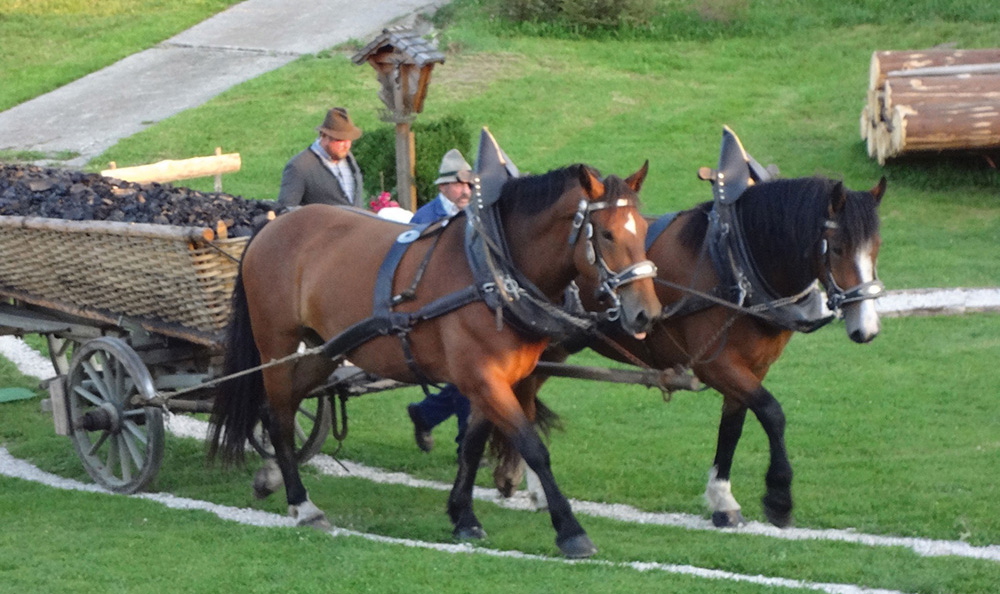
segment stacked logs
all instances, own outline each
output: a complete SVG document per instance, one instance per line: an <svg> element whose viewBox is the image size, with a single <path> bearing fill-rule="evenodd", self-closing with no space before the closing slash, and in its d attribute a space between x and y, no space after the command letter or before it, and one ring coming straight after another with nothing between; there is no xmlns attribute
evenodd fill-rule
<svg viewBox="0 0 1000 594"><path fill-rule="evenodd" d="M882 165L889 158L926 151L965 150L985 151L1000 148L1000 49L964 50L935 49L919 51L877 51L872 54L867 99L860 116L860 135L866 143L868 154Z"/></svg>
<svg viewBox="0 0 1000 594"><path fill-rule="evenodd" d="M252 200L221 193L205 193L169 184L128 182L95 174L24 164L0 164L0 216L32 216L79 221L106 221L212 228L218 238L250 236L255 228L274 218L274 202Z"/></svg>

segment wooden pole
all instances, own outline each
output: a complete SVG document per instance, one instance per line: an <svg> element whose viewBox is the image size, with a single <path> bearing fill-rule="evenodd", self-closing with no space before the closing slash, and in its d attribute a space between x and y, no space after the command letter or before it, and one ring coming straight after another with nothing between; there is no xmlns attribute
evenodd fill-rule
<svg viewBox="0 0 1000 594"><path fill-rule="evenodd" d="M129 167L116 167L101 171L101 175L135 183L163 182L212 176L239 171L241 166L241 158L239 153L232 153L179 160L166 160L151 164Z"/></svg>
<svg viewBox="0 0 1000 594"><path fill-rule="evenodd" d="M412 156L414 153L413 136L409 122L396 122L396 161L397 183L397 200L402 208L413 211L416 203L415 196L415 190L413 186L414 164Z"/></svg>

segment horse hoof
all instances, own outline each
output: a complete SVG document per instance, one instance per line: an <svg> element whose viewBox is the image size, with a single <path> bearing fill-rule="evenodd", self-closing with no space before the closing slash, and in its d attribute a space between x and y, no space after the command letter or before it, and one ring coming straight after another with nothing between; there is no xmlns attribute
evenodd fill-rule
<svg viewBox="0 0 1000 594"><path fill-rule="evenodd" d="M330 530L332 526L327 519L324 512L307 499L302 504L289 506L289 515L296 520L297 526L306 526L325 531Z"/></svg>
<svg viewBox="0 0 1000 594"><path fill-rule="evenodd" d="M283 483L283 478L277 464L272 460L268 460L255 474L252 486L255 498L260 499L265 499L279 489Z"/></svg>
<svg viewBox="0 0 1000 594"><path fill-rule="evenodd" d="M763 508L764 515L769 522L775 526L781 528L785 528L791 526L793 522L792 514L790 509L778 509L772 505L769 505L765 496Z"/></svg>
<svg viewBox="0 0 1000 594"><path fill-rule="evenodd" d="M328 531L332 529L332 526L325 516L325 514L321 514L311 518L298 520L297 525L310 527L322 531Z"/></svg>
<svg viewBox="0 0 1000 594"><path fill-rule="evenodd" d="M561 543L557 541L557 545L564 556L571 559L588 558L597 553L598 549L586 534L580 534L569 538Z"/></svg>
<svg viewBox="0 0 1000 594"><path fill-rule="evenodd" d="M458 528L456 527L453 533L454 538L458 540L480 540L485 539L487 535L484 529L480 526L469 526L471 527Z"/></svg>
<svg viewBox="0 0 1000 594"><path fill-rule="evenodd" d="M712 513L712 522L715 527L720 528L735 528L744 525L746 522L740 510L731 510L727 511L716 511Z"/></svg>

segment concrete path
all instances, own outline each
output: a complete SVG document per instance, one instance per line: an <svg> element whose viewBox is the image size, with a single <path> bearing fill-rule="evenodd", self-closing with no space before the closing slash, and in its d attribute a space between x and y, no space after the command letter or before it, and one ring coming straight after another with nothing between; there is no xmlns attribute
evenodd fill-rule
<svg viewBox="0 0 1000 594"><path fill-rule="evenodd" d="M416 15L432 12L449 0L246 0L150 49L128 57L104 69L0 113L0 149L37 151L50 154L65 150L80 153L78 157L60 164L71 167L80 167L119 141L179 112L200 105L233 86L280 67L305 54L316 53L352 39L367 41L388 25L411 22Z"/></svg>

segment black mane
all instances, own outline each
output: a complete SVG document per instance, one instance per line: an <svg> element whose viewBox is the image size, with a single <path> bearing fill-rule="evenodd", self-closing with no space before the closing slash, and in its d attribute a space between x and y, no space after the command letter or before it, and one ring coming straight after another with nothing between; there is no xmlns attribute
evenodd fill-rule
<svg viewBox="0 0 1000 594"><path fill-rule="evenodd" d="M838 243L857 245L878 235L879 222L874 201L867 192L846 190L841 182L821 177L772 180L749 187L736 202L736 211L746 243L758 269L769 281L779 275L797 277L810 283L810 261L828 219L831 199L839 194L846 196L845 205L836 216ZM696 216L690 217L680 236L685 247L694 250L699 249L708 229L708 215L712 207L712 201L695 206Z"/></svg>
<svg viewBox="0 0 1000 594"><path fill-rule="evenodd" d="M504 183L498 201L503 216L514 212L526 215L533 215L544 211L556 203L563 194L568 185L580 179L582 172L588 170L596 177L601 178L598 170L583 164L574 164L561 169L552 170L544 174L527 176L511 179ZM603 181L605 189L605 199L613 200L624 194L632 192L631 188L620 178L614 175L609 175ZM634 197L638 206L638 196Z"/></svg>
<svg viewBox="0 0 1000 594"><path fill-rule="evenodd" d="M498 202L503 215L515 212L526 215L533 215L544 211L557 202L569 182L579 178L581 170L586 166L581 164L577 164L560 169L552 170L544 174L512 178L503 184Z"/></svg>

